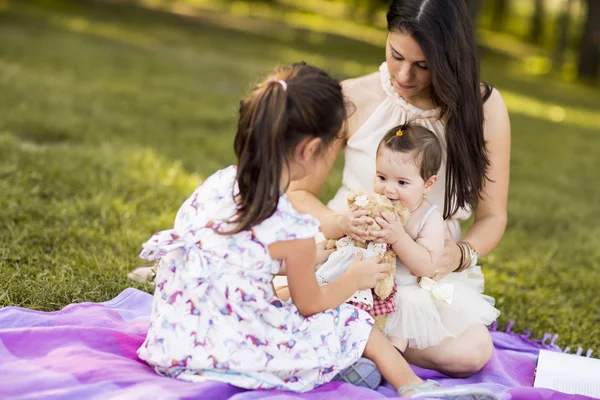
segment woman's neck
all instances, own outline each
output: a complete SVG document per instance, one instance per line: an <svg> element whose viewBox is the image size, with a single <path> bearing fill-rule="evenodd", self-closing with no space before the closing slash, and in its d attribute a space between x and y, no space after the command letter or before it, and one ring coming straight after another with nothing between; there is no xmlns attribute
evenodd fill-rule
<svg viewBox="0 0 600 400"><path fill-rule="evenodd" d="M407 98L403 97L405 101L414 106L419 108L423 110L430 110L435 108L431 95L430 90L422 92L414 96Z"/></svg>

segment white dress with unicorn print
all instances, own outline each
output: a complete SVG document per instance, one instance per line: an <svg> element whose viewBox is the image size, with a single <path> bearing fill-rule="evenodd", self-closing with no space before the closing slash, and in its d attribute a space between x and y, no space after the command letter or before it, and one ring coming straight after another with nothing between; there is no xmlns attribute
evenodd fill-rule
<svg viewBox="0 0 600 400"><path fill-rule="evenodd" d="M231 230L232 225L226 222L237 212L233 193L237 193L236 168L231 166L210 176L181 207L176 217L174 228L156 233L143 246L141 257L148 260L159 260L150 326L145 342L138 350L139 357L153 366L158 373L187 381L217 380L246 388L282 389L303 392L329 381L341 370L352 364L361 357L372 329L373 321L369 314L348 304L305 318L291 302L281 302L273 293L271 281L282 265L280 261L271 259L267 247L274 242L312 238L318 233L318 221L310 216L297 212L283 193L280 197L276 212L269 218L251 229L232 235L218 234Z"/></svg>

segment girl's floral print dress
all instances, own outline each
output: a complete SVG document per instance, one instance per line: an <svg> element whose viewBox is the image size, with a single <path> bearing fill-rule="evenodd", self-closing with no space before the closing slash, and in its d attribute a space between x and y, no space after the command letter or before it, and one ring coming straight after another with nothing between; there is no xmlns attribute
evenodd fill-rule
<svg viewBox="0 0 600 400"><path fill-rule="evenodd" d="M280 197L276 212L268 219L249 230L232 235L220 235L215 230L228 231L233 226L226 223L236 211L233 193L237 193L236 168L232 166L216 173L206 180L183 205L177 214L174 229L158 232L144 245L141 257L148 260L159 259L150 328L145 341L138 351L139 357L153 366L158 373L187 381L217 380L246 388L262 388L306 391L329 381L342 369L352 364L362 355L372 328L372 319L369 314L348 304L305 318L292 303L279 301L272 290L271 280L281 267L281 262L270 258L267 247L274 242L315 237L319 223L311 216L298 213L283 193Z"/></svg>

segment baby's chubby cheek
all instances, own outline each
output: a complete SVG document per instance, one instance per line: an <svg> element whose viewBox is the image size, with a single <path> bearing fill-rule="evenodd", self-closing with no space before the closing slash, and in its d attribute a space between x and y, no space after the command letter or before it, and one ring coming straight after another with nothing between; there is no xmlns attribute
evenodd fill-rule
<svg viewBox="0 0 600 400"><path fill-rule="evenodd" d="M377 185L376 184L374 192L380 195L384 195L385 197L384 188Z"/></svg>

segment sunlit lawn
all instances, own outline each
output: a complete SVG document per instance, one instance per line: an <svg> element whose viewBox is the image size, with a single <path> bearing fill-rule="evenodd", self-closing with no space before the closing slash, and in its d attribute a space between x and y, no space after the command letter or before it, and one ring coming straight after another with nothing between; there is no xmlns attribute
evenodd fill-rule
<svg viewBox="0 0 600 400"><path fill-rule="evenodd" d="M209 173L234 161L231 145L238 102L256 79L278 64L301 60L316 63L342 78L375 70L384 57L383 48L352 40L295 30L284 26L205 12L197 19L121 6L82 1L52 0L38 1L0 0L0 243L0 304L55 310L71 302L108 300L130 285L125 274L139 263L140 244L157 230L168 228L181 202ZM483 260L489 294L495 297L502 313L500 325L516 320L515 330L530 329L538 339L546 332L559 333L558 345L600 348L600 189L597 176L600 165L600 90L525 75L522 63L510 63L504 58L488 55L483 64L484 79L500 88L509 106L513 128L512 163L508 230L499 248ZM329 198L340 184L340 164L328 181L322 198Z"/></svg>

